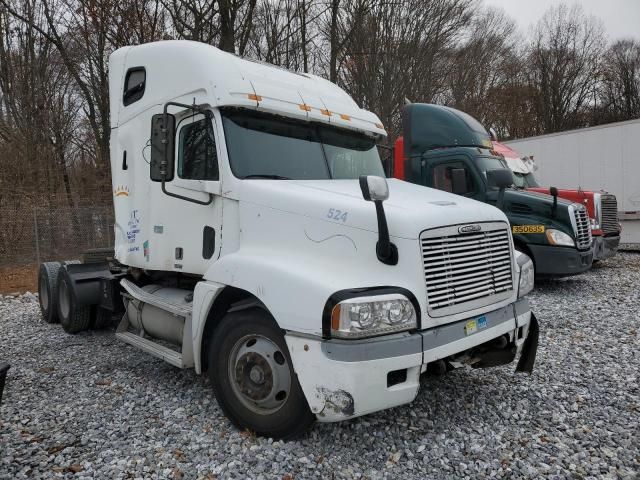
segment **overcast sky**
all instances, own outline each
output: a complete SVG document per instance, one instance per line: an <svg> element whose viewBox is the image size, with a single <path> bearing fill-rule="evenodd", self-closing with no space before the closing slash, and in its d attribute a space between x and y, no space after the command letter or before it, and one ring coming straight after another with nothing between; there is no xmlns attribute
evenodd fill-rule
<svg viewBox="0 0 640 480"><path fill-rule="evenodd" d="M640 40L640 0L581 0L577 2L573 0L482 0L488 5L493 5L501 7L516 21L522 33L528 34L530 26L536 23L546 10L552 5L559 3L573 4L578 3L582 5L586 13L594 15L603 21L606 32L612 40L622 37L633 37Z"/></svg>

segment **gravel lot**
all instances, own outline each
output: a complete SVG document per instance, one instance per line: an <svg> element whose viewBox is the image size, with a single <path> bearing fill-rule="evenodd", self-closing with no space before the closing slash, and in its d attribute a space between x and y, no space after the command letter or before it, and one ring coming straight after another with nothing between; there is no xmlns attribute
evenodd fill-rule
<svg viewBox="0 0 640 480"><path fill-rule="evenodd" d="M418 398L410 405L338 424L317 424L305 438L287 443L258 438L233 428L218 408L207 381L191 372L178 370L117 341L109 330L71 336L64 334L60 327L42 323L35 295L0 297L0 357L12 363L0 413L0 478L56 476L114 478L446 478L533 477L554 478L638 478L640 467L640 333L637 322L640 303L640 254L623 253L582 276L543 283L530 297L541 324L541 345L534 375L513 374L514 366L478 371L456 371L445 376L426 378Z"/></svg>

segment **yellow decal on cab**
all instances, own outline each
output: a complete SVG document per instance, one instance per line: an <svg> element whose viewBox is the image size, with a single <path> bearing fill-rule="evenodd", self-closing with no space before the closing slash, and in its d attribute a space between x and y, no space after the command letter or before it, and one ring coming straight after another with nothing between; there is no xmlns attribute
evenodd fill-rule
<svg viewBox="0 0 640 480"><path fill-rule="evenodd" d="M512 228L512 233L517 234L524 234L545 233L545 225L513 225Z"/></svg>

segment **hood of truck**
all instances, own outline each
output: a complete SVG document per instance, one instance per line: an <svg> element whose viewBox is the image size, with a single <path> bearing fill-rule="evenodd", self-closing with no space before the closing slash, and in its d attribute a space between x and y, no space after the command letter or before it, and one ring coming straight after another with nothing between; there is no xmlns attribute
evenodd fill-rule
<svg viewBox="0 0 640 480"><path fill-rule="evenodd" d="M374 203L363 199L358 180L267 180L257 179L242 181L242 201L248 202L295 214L372 232L378 232L376 213ZM389 197L384 205L390 236L400 238L417 239L423 230L437 227L486 221L507 221L505 215L495 207L460 196L394 179L388 179Z"/></svg>
<svg viewBox="0 0 640 480"><path fill-rule="evenodd" d="M512 190L510 189L505 191L505 200L514 203L522 203L531 206L553 206L553 196L538 191L524 190ZM558 196L558 209L570 206L573 202L565 199Z"/></svg>
<svg viewBox="0 0 640 480"><path fill-rule="evenodd" d="M586 204L593 201L594 193L596 192L590 191L571 189L562 189L558 188L558 196L569 201L576 203ZM549 194L549 187L531 187L526 189L527 191L532 192L547 194Z"/></svg>

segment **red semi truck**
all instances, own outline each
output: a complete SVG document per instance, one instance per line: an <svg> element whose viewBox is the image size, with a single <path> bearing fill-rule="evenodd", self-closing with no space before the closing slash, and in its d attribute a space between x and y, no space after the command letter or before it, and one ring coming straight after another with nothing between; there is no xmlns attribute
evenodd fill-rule
<svg viewBox="0 0 640 480"><path fill-rule="evenodd" d="M601 260L613 256L617 251L620 241L621 227L618 221L618 209L615 195L602 191L598 192L585 190L580 189L557 189L558 195L560 197L585 206L589 215L593 240L594 260ZM524 156L506 145L493 140L493 150L503 156L508 166L513 172L515 185L520 188L541 193L550 193L550 187L543 187L539 185L533 173L537 168L532 158Z"/></svg>

